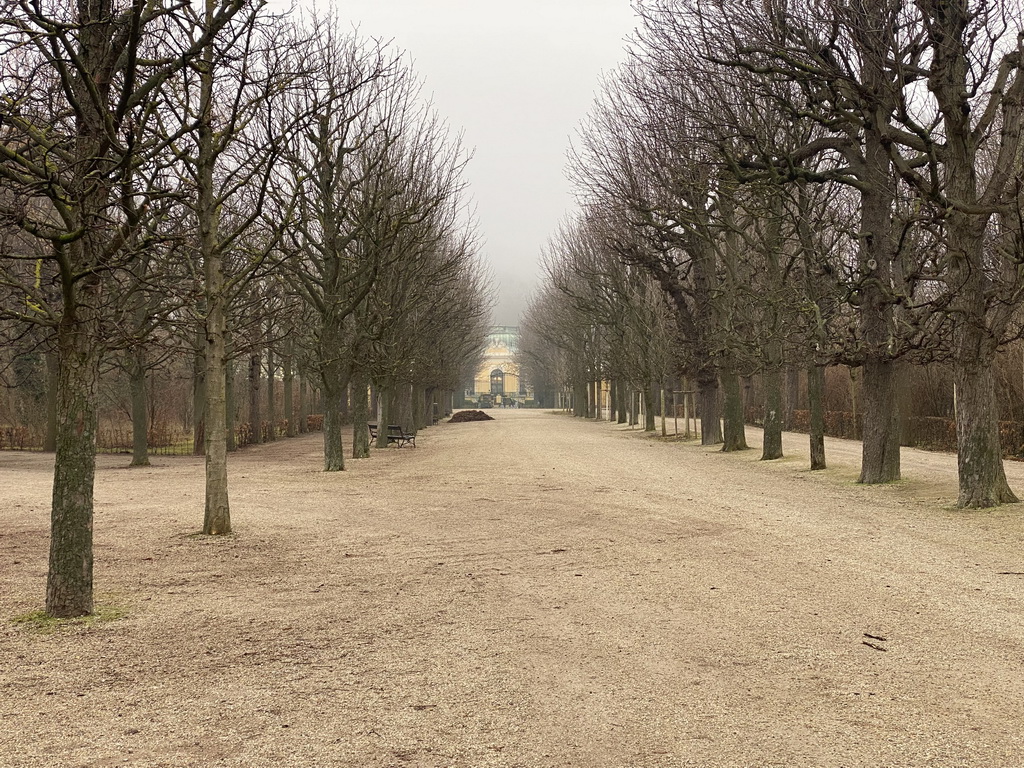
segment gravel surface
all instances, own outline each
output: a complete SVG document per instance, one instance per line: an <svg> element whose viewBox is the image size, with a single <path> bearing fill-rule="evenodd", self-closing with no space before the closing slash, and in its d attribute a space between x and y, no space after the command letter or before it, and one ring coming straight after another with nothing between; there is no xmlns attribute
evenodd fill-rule
<svg viewBox="0 0 1024 768"><path fill-rule="evenodd" d="M340 473L323 474L319 435L278 442L231 456L234 536L196 536L202 517L202 461L159 458L151 468L127 470L125 457L100 457L96 495L96 582L99 607L121 618L48 630L10 620L42 606L52 457L3 452L0 459L0 767L90 766L342 766L807 767L1015 767L1024 765L1024 518L1020 504L982 512L956 511L955 457L904 450L904 482L884 487L857 486L859 443L828 441L829 471L808 472L804 436L787 435L787 459L759 463L759 450L728 454L611 425L533 411L494 410L492 422L438 425L422 432L416 448L388 448ZM1024 465L1007 464L1012 486L1024 491Z"/></svg>

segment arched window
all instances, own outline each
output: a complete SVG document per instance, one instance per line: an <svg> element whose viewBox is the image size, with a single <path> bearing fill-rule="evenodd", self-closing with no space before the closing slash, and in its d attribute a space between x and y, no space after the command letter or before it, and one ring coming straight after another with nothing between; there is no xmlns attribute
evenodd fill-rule
<svg viewBox="0 0 1024 768"><path fill-rule="evenodd" d="M504 394L504 372L499 368L492 370L490 376L490 388L491 394L500 395Z"/></svg>

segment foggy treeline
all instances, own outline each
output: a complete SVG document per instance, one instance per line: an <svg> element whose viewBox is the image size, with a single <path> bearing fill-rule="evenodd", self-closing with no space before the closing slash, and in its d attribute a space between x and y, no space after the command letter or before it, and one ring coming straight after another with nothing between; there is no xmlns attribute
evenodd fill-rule
<svg viewBox="0 0 1024 768"><path fill-rule="evenodd" d="M293 434L304 424L315 391L322 405L325 470L343 470L342 423L352 420L355 458L368 456L369 391L375 392L382 419L413 429L426 424L481 356L491 303L461 176L469 155L425 98L403 52L343 30L329 18L299 19L267 13L256 0L208 0L204 3L151 4L116 0L9 2L0 9L0 148L0 327L3 381L18 404L49 424L48 446L56 451L47 613L72 617L92 610L92 509L98 408L115 400L131 413L136 463L146 463L149 416L177 402L177 416L206 454L205 534L231 531L226 466L234 414L244 412L254 439Z"/></svg>
<svg viewBox="0 0 1024 768"><path fill-rule="evenodd" d="M611 381L614 414L621 419L627 390L642 392L653 414L655 391L678 377L694 390L704 444L744 450L744 384L756 375L764 430L764 460L782 456L781 432L795 370L805 380L812 468L824 468L824 375L842 365L856 377L858 431L863 438L862 483L882 483L900 479L901 402L920 399L922 380L951 378L960 477L959 507L986 507L1017 500L1003 474L996 389L1002 348L1020 337L1024 266L1021 133L1024 90L1020 5L1011 1L779 0L751 4L700 0L645 0L636 5L641 20L623 65L609 75L575 145L570 168L582 209L552 237L546 257L546 280L523 320L523 364L533 377L573 390L578 413L594 402L597 381Z"/></svg>

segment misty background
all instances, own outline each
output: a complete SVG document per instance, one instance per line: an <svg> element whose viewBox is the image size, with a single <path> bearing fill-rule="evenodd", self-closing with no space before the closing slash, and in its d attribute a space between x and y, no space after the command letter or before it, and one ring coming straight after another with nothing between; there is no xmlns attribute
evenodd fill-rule
<svg viewBox="0 0 1024 768"><path fill-rule="evenodd" d="M474 152L466 174L476 207L483 256L494 276L498 294L493 319L496 324L514 326L539 280L539 252L574 203L564 172L568 148L576 127L589 110L603 73L612 70L621 58L625 39L634 28L634 15L628 0L522 0L516 3L457 0L347 0L333 6L339 24L356 26L363 36L391 40L414 60L414 70L424 83L424 92L455 132L462 131L465 146Z"/></svg>

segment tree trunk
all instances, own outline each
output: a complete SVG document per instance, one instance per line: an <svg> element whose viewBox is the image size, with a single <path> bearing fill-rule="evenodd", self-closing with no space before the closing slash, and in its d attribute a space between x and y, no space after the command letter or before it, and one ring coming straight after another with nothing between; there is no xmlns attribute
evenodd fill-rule
<svg viewBox="0 0 1024 768"><path fill-rule="evenodd" d="M205 436L206 378L208 366L205 356L205 349L206 341L203 337L203 329L196 331L196 345L193 358L193 455L202 456L205 449Z"/></svg>
<svg viewBox="0 0 1024 768"><path fill-rule="evenodd" d="M999 436L998 411L995 382L993 371L994 342L986 337L986 330L961 320L955 332L954 374L956 401L956 420L958 451L959 493L957 504L958 508L985 508L1019 501L1006 480Z"/></svg>
<svg viewBox="0 0 1024 768"><path fill-rule="evenodd" d="M411 385L411 402L412 410L410 427L413 431L417 432L424 427L425 399L426 395L424 389L417 385Z"/></svg>
<svg viewBox="0 0 1024 768"><path fill-rule="evenodd" d="M689 440L692 436L690 424L692 405L692 394L689 394L690 386L686 379L683 379L681 388L683 391L682 397L683 403L684 435Z"/></svg>
<svg viewBox="0 0 1024 768"><path fill-rule="evenodd" d="M628 388L621 380L618 382L617 397L617 410L618 414L617 419L617 424L627 424L628 420L628 411L627 404Z"/></svg>
<svg viewBox="0 0 1024 768"><path fill-rule="evenodd" d="M292 341L288 338L285 342L285 353L283 359L283 398L284 418L286 422L286 437L297 437L297 421L294 409L294 378L292 346Z"/></svg>
<svg viewBox="0 0 1024 768"><path fill-rule="evenodd" d="M389 423L401 426L404 431L410 431L413 427L413 418L412 385L407 383L398 383L394 390L393 408Z"/></svg>
<svg viewBox="0 0 1024 768"><path fill-rule="evenodd" d="M701 445L714 445L723 443L722 427L719 414L718 395L718 379L711 371L703 371L697 380L699 404L699 416L701 423Z"/></svg>
<svg viewBox="0 0 1024 768"><path fill-rule="evenodd" d="M224 362L225 376L225 404L226 416L225 420L226 432L226 444L228 452L233 452L237 450L236 426L237 420L236 415L237 411L235 394L236 390L234 366L234 361L226 358Z"/></svg>
<svg viewBox="0 0 1024 768"><path fill-rule="evenodd" d="M93 609L93 492L97 423L96 402L99 373L99 353L92 338L91 324L77 324L72 310L66 311L57 331L58 356L58 425L52 501L48 576L46 591L46 613L52 617L66 618L90 614Z"/></svg>
<svg viewBox="0 0 1024 768"><path fill-rule="evenodd" d="M261 375L262 371L261 356L258 352L254 352L250 355L249 366L249 420L252 436L252 443L257 444L264 442L263 437L261 406Z"/></svg>
<svg viewBox="0 0 1024 768"><path fill-rule="evenodd" d="M333 382L328 385L325 381L324 392L325 401L323 411L324 421L323 425L324 453L324 472L342 471L345 469L342 436L343 427L340 404L341 399L337 382Z"/></svg>
<svg viewBox="0 0 1024 768"><path fill-rule="evenodd" d="M974 85L974 58L984 45L972 52L974 34L973 10L958 2L952 11L943 3L925 11L935 44L929 85L941 115L945 151L941 157L945 199L956 202L942 212L951 285L957 290L950 308L953 321L953 362L955 386L959 484L958 508L983 508L1019 501L1007 484L1001 452L994 366L1000 341L1015 323L1020 285L1020 154L1022 126L1020 53L1009 54L1001 68L1012 61L1015 83L993 91L989 108L999 103L1002 124L998 140L979 141L967 95ZM992 214L963 211L960 205L985 207L1002 200L1009 200L1009 231L1004 231L1005 245L993 243ZM1002 176L990 167L993 162L1016 165ZM978 182L988 177L981 189Z"/></svg>
<svg viewBox="0 0 1024 768"><path fill-rule="evenodd" d="M217 160L213 122L214 102L213 44L205 48L202 56L203 66L200 71L202 115L198 129L197 194L197 210L200 247L204 262L204 295L206 306L205 341L199 347L205 354L204 441L206 457L205 474L205 502L203 532L207 535L223 535L231 532L228 490L227 455L229 436L227 390L227 346L228 342L226 281L219 237L219 207L214 184L214 173ZM207 0L206 19L210 24L213 5Z"/></svg>
<svg viewBox="0 0 1024 768"><path fill-rule="evenodd" d="M742 392L739 376L731 372L722 372L721 381L724 394L724 434L720 434L718 442L723 442L723 452L747 450L748 446L745 439L745 429ZM701 393L702 423L702 438L704 428L703 413L705 393L702 388ZM711 444L706 442L702 439L702 444Z"/></svg>
<svg viewBox="0 0 1024 768"><path fill-rule="evenodd" d="M304 434L308 432L308 417L307 392L307 380L305 374L300 374L298 405L298 422L297 426L299 434Z"/></svg>
<svg viewBox="0 0 1024 768"><path fill-rule="evenodd" d="M229 423L228 392L228 365L226 359L227 324L223 291L224 278L222 262L219 253L207 262L207 284L210 288L208 303L206 359L207 363L206 408L206 471L205 506L203 531L207 536L231 533L227 457L229 442L234 443L233 421Z"/></svg>
<svg viewBox="0 0 1024 768"><path fill-rule="evenodd" d="M369 458L370 454L369 432L366 425L370 420L370 413L368 405L368 386L365 378L361 374L356 374L352 379L353 444L353 458L358 459Z"/></svg>
<svg viewBox="0 0 1024 768"><path fill-rule="evenodd" d="M854 439L860 439L861 435L859 416L859 411L858 392L855 368L851 366L848 367L849 379L849 392L851 405L852 433L851 437Z"/></svg>
<svg viewBox="0 0 1024 768"><path fill-rule="evenodd" d="M800 380L800 369L797 367L786 367L786 384L785 413L783 423L783 428L789 430L793 430L795 422L795 412L799 406Z"/></svg>
<svg viewBox="0 0 1024 768"><path fill-rule="evenodd" d="M824 411L823 404L825 381L825 366L811 365L807 370L809 419L810 453L811 470L821 470L826 468L824 437Z"/></svg>
<svg viewBox="0 0 1024 768"><path fill-rule="evenodd" d="M863 447L862 470L859 482L872 484L892 482L900 479L900 429L897 395L899 364L892 359L889 349L895 328L891 290L895 249L893 215L895 188L889 152L881 133L885 126L875 125L864 134L865 186L862 190L862 205L859 268L863 275L860 303L861 331L866 350L862 388ZM887 83L885 74L880 72L881 62L870 60L865 67L865 83Z"/></svg>
<svg viewBox="0 0 1024 768"><path fill-rule="evenodd" d="M666 395L664 383L663 381L660 390L660 404L661 426L661 433L663 437L667 436L666 402Z"/></svg>
<svg viewBox="0 0 1024 768"><path fill-rule="evenodd" d="M393 387L389 384L379 384L376 389L377 398L378 426L378 433L375 447L382 449L387 448L388 444L387 437L387 425L392 423L392 404L394 399L393 392Z"/></svg>
<svg viewBox="0 0 1024 768"><path fill-rule="evenodd" d="M783 458L782 431L784 415L783 390L783 369L777 366L771 366L764 371L762 376L764 388L765 408L763 431L763 441L762 460L771 460Z"/></svg>
<svg viewBox="0 0 1024 768"><path fill-rule="evenodd" d="M655 384L651 382L644 385L643 394L644 401L643 405L644 411L644 431L656 431L655 405L656 399Z"/></svg>
<svg viewBox="0 0 1024 768"><path fill-rule="evenodd" d="M577 417L585 417L587 413L588 396L587 395L587 386L585 382L576 382L574 386L573 395L573 415Z"/></svg>
<svg viewBox="0 0 1024 768"><path fill-rule="evenodd" d="M131 397L133 444L133 455L129 466L151 466L148 454L148 435L149 417L147 397L145 355L141 349L136 348L129 352L129 386Z"/></svg>
<svg viewBox="0 0 1024 768"><path fill-rule="evenodd" d="M892 359L876 359L866 360L863 369L862 412L863 416L862 471L858 482L868 484L895 482L900 479L900 427L898 405L899 364Z"/></svg>
<svg viewBox="0 0 1024 768"><path fill-rule="evenodd" d="M48 351L45 355L47 378L46 401L46 431L44 436L43 447L43 452L55 452L57 443L58 379L59 369L57 352Z"/></svg>
<svg viewBox="0 0 1024 768"><path fill-rule="evenodd" d="M267 352L267 370L268 374L267 383L267 425L266 437L268 441L272 441L276 440L276 413L275 390L275 375L276 371L273 350L268 347Z"/></svg>

